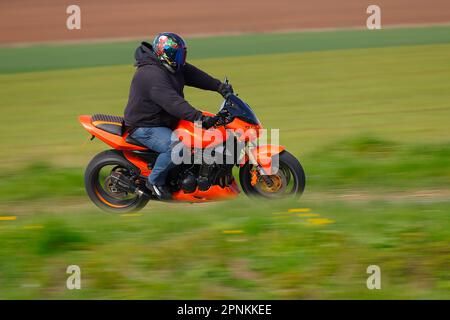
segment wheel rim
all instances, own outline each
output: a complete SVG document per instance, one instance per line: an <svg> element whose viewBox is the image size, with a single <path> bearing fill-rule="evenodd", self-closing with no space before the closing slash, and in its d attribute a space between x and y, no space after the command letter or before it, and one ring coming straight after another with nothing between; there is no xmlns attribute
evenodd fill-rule
<svg viewBox="0 0 450 320"><path fill-rule="evenodd" d="M252 166L248 169L250 170L249 181L250 186L259 194L265 197L272 198L279 198L284 197L290 195L296 194L298 190L298 182L292 170L284 163L280 163L279 168L276 174L266 176L265 180L263 176L259 175L257 168L254 166ZM266 182L267 178L271 183L269 186Z"/></svg>
<svg viewBox="0 0 450 320"><path fill-rule="evenodd" d="M130 170L122 165L114 163L109 163L98 168L94 174L94 178L92 181L95 193L101 202L110 207L115 208L125 208L130 206L137 202L139 198L136 194L132 194L121 189L114 185L111 176L112 173L120 174L130 178L131 175Z"/></svg>

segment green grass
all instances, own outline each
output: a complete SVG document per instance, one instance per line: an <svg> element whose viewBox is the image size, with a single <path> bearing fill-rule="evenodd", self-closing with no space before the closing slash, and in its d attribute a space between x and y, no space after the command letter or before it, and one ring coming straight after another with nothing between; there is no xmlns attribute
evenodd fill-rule
<svg viewBox="0 0 450 320"><path fill-rule="evenodd" d="M233 36L223 36L187 39L189 47L189 57L195 59L235 57L272 54L364 48L437 44L448 43L450 39L450 26L432 26L424 28L396 28L373 31L365 30L346 30L322 32L307 32L272 34L256 34ZM0 74L9 73L87 67L133 64L134 50L140 41L136 41L74 44L52 44L27 47L0 47Z"/></svg>
<svg viewBox="0 0 450 320"><path fill-rule="evenodd" d="M302 161L308 177L307 191L301 201L254 202L243 197L226 203L186 205L150 203L138 217L103 214L92 205L83 191L83 169L92 156L107 147L98 141L88 142L89 136L77 122L77 115L97 113L121 114L126 103L133 67L128 63L132 43L89 45L48 46L0 49L0 109L2 113L2 160L0 164L0 216L14 216L17 220L0 220L0 298L241 298L358 298L381 299L449 298L450 280L448 273L450 230L449 172L450 50L448 27L386 30L380 32L351 31L267 36L259 35L249 44L247 36L211 39L191 39L193 63L220 78L227 75L242 98L252 106L266 128L280 128L281 143ZM195 106L214 112L221 101L217 94L187 88L186 95ZM78 264L82 271L82 291L65 290L67 265ZM372 264L380 265L382 272L382 290L372 291L366 288L366 267ZM289 208L308 208L327 224L314 225L310 218L286 213ZM292 39L292 52L272 52L278 42ZM253 53L249 48L263 39L268 45ZM208 45L208 57L194 52ZM109 47L115 54L99 59ZM224 230L242 230L240 234L224 234ZM237 40L240 46L230 47L228 40ZM416 196L417 191L427 193L425 197ZM36 57L24 63L24 57Z"/></svg>
<svg viewBox="0 0 450 320"><path fill-rule="evenodd" d="M64 168L52 166L47 163L34 163L25 168L11 172L5 172L0 175L0 200L7 202L15 201L17 202L35 200L46 198L73 197L84 195L83 168Z"/></svg>
<svg viewBox="0 0 450 320"><path fill-rule="evenodd" d="M266 128L280 128L281 143L299 157L340 140L363 134L400 142L435 143L448 142L448 133L450 78L450 45L348 50L257 56L252 57L194 60L195 64L207 70L217 77L229 76L237 91L253 108ZM5 151L0 166L15 167L44 159L63 166L83 166L94 153L104 148L103 144L96 142L88 143L88 135L77 122L77 115L97 113L122 114L127 101L129 82L133 73L131 65L71 70L0 75L0 107L4 121L0 131ZM219 94L187 88L186 93L189 101L196 107L215 112L221 102Z"/></svg>
<svg viewBox="0 0 450 320"><path fill-rule="evenodd" d="M447 270L450 253L448 245L450 221L448 214L449 203L382 203L356 204L337 202L312 202L302 203L333 223L325 225L310 225L306 218L291 214L272 214L300 206L297 202L259 203L242 200L234 203L191 206L175 205L163 207L156 205L142 216L125 217L105 215L89 210L82 212L67 208L53 214L41 214L30 222L40 222L42 229L23 229L28 222L19 221L3 227L0 236L1 298L141 298L164 299L201 298L295 299L360 298L381 299L449 298L450 280ZM65 269L72 264L78 264L82 271L82 291L65 290ZM372 292L366 288L366 267L373 264L380 265L382 272L382 290ZM242 230L241 234L224 234L224 230Z"/></svg>
<svg viewBox="0 0 450 320"><path fill-rule="evenodd" d="M309 172L311 184L320 189L326 189L330 187L337 188L368 189L386 192L405 189L424 189L441 188L446 189L450 184L450 143L440 144L407 145L378 139L371 137L362 136L328 146L328 147L309 156L309 160L314 163Z"/></svg>
<svg viewBox="0 0 450 320"><path fill-rule="evenodd" d="M364 189L371 192L407 191L423 189L446 189L450 183L450 144L421 145L417 144L398 144L394 142L377 139L372 137L362 136L335 143L301 158L308 175L308 189L317 192L333 189ZM46 163L35 163L21 170L17 170L0 176L0 201L17 203L42 199L57 200L62 197L73 198L84 196L83 168L64 168Z"/></svg>

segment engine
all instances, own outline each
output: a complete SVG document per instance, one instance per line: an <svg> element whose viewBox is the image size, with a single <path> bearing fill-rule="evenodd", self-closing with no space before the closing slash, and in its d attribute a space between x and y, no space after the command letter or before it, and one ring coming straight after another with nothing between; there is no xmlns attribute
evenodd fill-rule
<svg viewBox="0 0 450 320"><path fill-rule="evenodd" d="M177 181L174 185L175 189L181 189L188 193L194 192L197 188L202 191L206 191L213 185L218 185L223 188L233 183L232 170L233 165L208 165L204 164L202 165L193 165L179 172Z"/></svg>
<svg viewBox="0 0 450 320"><path fill-rule="evenodd" d="M170 175L171 186L174 191L183 190L187 193L191 193L197 190L206 191L213 185L218 185L223 188L233 183L232 169L237 161L237 156L240 152L228 152L226 148L226 144L224 144L202 152L194 152L191 154L192 158L191 164L185 164L174 168ZM234 150L238 150L234 137L230 137ZM222 161L213 161L218 159Z"/></svg>
<svg viewBox="0 0 450 320"><path fill-rule="evenodd" d="M195 174L190 170L185 170L184 174L180 180L179 187L183 190L188 193L191 193L195 191L197 187L197 178Z"/></svg>

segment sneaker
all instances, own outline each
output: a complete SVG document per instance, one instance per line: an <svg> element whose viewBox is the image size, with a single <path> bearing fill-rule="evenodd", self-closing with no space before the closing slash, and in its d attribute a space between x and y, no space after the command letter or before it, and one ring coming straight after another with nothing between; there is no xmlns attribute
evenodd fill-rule
<svg viewBox="0 0 450 320"><path fill-rule="evenodd" d="M169 188L163 185L161 186L154 185L147 183L147 185L146 185L149 190L153 192L153 194L157 196L159 200L171 200L172 198L172 194L169 189Z"/></svg>

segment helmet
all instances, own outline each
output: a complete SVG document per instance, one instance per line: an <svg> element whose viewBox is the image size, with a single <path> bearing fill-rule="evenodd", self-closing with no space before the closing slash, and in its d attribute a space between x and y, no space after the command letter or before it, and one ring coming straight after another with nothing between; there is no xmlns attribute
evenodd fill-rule
<svg viewBox="0 0 450 320"><path fill-rule="evenodd" d="M187 49L185 41L178 35L174 33L164 32L156 36L153 42L153 50L156 55L162 62L171 72L175 72L185 65L186 57L187 53Z"/></svg>

